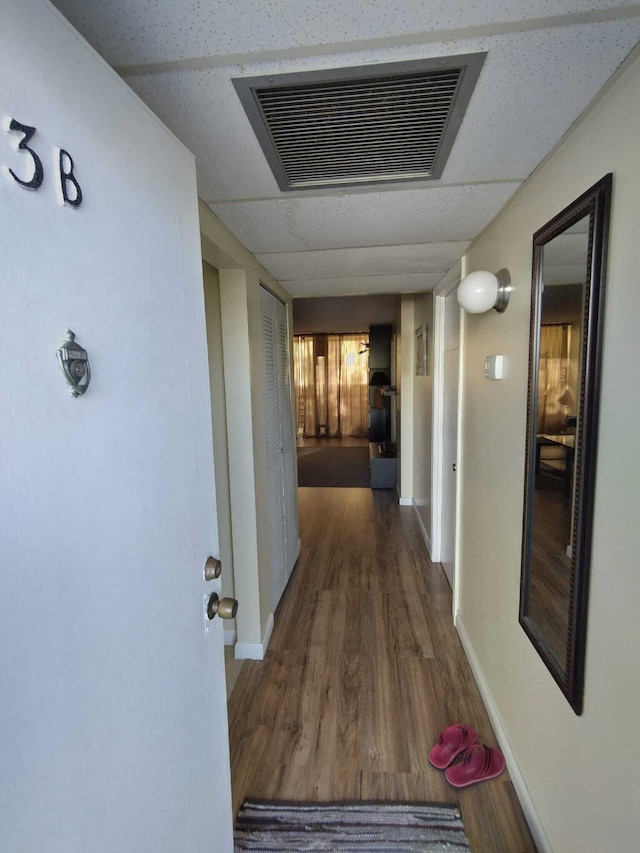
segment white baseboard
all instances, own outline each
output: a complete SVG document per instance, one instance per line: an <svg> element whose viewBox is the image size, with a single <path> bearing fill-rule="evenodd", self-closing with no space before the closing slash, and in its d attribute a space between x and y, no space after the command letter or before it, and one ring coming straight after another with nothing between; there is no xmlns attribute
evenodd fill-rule
<svg viewBox="0 0 640 853"><path fill-rule="evenodd" d="M412 504L414 511L414 513L418 523L419 528L431 560L431 540L429 535L425 527L417 507L412 500Z"/></svg>
<svg viewBox="0 0 640 853"><path fill-rule="evenodd" d="M399 497L398 501L399 505L404 506L413 506L413 501L411 498L407 498Z"/></svg>
<svg viewBox="0 0 640 853"><path fill-rule="evenodd" d="M228 629L226 627L224 630L224 646L231 646L235 645L237 637L237 632L235 628Z"/></svg>
<svg viewBox="0 0 640 853"><path fill-rule="evenodd" d="M246 659L253 660L263 660L265 656L274 626L274 619L273 612L270 612L261 643L236 643L234 656L236 660L242 660Z"/></svg>
<svg viewBox="0 0 640 853"><path fill-rule="evenodd" d="M552 848L532 799L510 743L509 737L491 692L487 683L472 643L467 633L458 610L455 617L455 625L459 635L470 666L500 747L504 755L511 780L533 838L540 853L553 853Z"/></svg>
<svg viewBox="0 0 640 853"><path fill-rule="evenodd" d="M262 643L236 643L234 651L234 658L237 660L263 660L265 652Z"/></svg>

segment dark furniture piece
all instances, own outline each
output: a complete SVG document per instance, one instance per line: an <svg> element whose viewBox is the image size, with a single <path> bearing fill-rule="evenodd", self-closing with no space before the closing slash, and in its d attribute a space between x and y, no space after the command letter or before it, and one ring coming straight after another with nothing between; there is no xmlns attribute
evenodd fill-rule
<svg viewBox="0 0 640 853"><path fill-rule="evenodd" d="M375 325L370 327L369 334L369 369L371 374L378 371L384 372L389 380L390 375L391 329L391 325Z"/></svg>
<svg viewBox="0 0 640 853"><path fill-rule="evenodd" d="M395 488L397 480L397 463L395 451L391 447L391 397L382 393L384 388L388 389L391 384L391 352L392 330L391 325L373 325L369 331L369 422L370 482L372 488Z"/></svg>
<svg viewBox="0 0 640 853"><path fill-rule="evenodd" d="M387 419L388 412L385 407L375 408L369 408L369 442L384 443L387 441Z"/></svg>
<svg viewBox="0 0 640 853"><path fill-rule="evenodd" d="M570 497L572 492L574 459L575 451L575 435L554 435L538 434L536 438L535 472L537 488L538 477L541 473L541 464L544 460L541 455L543 448L564 449L564 466L561 472L563 477L565 497Z"/></svg>
<svg viewBox="0 0 640 853"><path fill-rule="evenodd" d="M382 395L381 388L391 384L390 370L391 366L391 325L375 325L370 327L369 336L369 442L375 442L390 443L390 398Z"/></svg>

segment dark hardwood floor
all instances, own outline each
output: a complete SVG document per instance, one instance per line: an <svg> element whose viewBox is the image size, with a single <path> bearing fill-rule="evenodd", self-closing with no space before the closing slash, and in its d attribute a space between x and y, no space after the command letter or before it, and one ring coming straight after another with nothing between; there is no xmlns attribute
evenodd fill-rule
<svg viewBox="0 0 640 853"><path fill-rule="evenodd" d="M443 726L460 721L475 725L483 743L495 747L496 741L451 618L451 594L441 567L430 563L411 508L399 507L394 490L300 489L301 557L277 611L275 628L265 661L245 661L229 702L234 811L246 796L279 799L318 800L365 799L458 802L473 853L529 853L535 849L508 775L460 791L449 786L442 772L430 767L426 756Z"/></svg>

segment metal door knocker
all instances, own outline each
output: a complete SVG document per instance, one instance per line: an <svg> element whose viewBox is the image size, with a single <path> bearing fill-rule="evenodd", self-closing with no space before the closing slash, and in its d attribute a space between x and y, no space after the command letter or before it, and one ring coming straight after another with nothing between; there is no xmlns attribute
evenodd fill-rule
<svg viewBox="0 0 640 853"><path fill-rule="evenodd" d="M74 332L68 329L65 340L57 350L57 357L63 373L70 387L70 396L77 397L85 393L90 383L91 374L87 351L76 342Z"/></svg>

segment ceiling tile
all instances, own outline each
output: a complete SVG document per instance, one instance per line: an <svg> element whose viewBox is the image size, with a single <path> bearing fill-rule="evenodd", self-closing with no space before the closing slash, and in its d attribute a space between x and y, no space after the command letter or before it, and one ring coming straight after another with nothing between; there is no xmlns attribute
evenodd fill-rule
<svg viewBox="0 0 640 853"><path fill-rule="evenodd" d="M272 254L256 254L257 259L278 280L308 278L343 278L349 276L371 276L428 272L444 274L466 250L468 242L462 242L388 246L378 246L363 248L339 249Z"/></svg>
<svg viewBox="0 0 640 853"><path fill-rule="evenodd" d="M432 290L444 276L440 273L424 273L418 274L340 278L289 280L282 282L284 286L293 297L307 297L342 296L359 294L392 293L411 293Z"/></svg>
<svg viewBox="0 0 640 853"><path fill-rule="evenodd" d="M55 4L76 27L111 64L120 65L181 60L186 58L302 48L396 37L404 43L416 33L442 30L451 38L450 30L505 24L632 4L632 0L488 0L482 3L471 3L466 0L351 0L317 0L312 5L293 0L134 0L101 0L95 3L84 0L56 0Z"/></svg>
<svg viewBox="0 0 640 853"><path fill-rule="evenodd" d="M562 137L637 43L640 36L640 16L632 21L585 25L524 33L482 40L488 56L442 178L448 182L474 181L500 177L526 177Z"/></svg>
<svg viewBox="0 0 640 853"><path fill-rule="evenodd" d="M488 55L441 180L410 185L428 188L444 184L502 180L522 180L528 176L594 97L640 38L640 15L633 20L503 35L456 42L427 44L365 53L361 52L188 71L129 76L126 81L196 156L199 194L207 203L282 196L231 82L233 77L356 65L374 60L387 61L421 58L487 50ZM367 194L368 187L351 192Z"/></svg>
<svg viewBox="0 0 640 853"><path fill-rule="evenodd" d="M272 274L299 296L431 289L458 261L468 242L476 237L594 99L640 39L640 11L634 0L455 0L320 0L310 5L291 0L54 0L55 4L106 59L117 67L159 62L161 66L125 76L125 81L195 155L199 195ZM441 180L385 187L281 193L234 90L232 77L304 71L480 52L489 52Z"/></svg>
<svg viewBox="0 0 640 853"><path fill-rule="evenodd" d="M324 198L314 197L212 205L212 209L251 251L255 253L418 243L423 242L457 242L471 239L490 222L518 187L519 183L434 188L426 192L422 190L392 191Z"/></svg>

